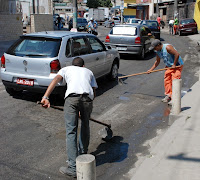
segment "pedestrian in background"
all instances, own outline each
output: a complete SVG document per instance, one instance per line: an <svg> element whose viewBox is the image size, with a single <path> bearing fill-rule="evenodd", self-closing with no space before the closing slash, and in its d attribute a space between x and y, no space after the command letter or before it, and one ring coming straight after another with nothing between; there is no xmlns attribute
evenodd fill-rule
<svg viewBox="0 0 200 180"><path fill-rule="evenodd" d="M174 22L174 27L173 25L174 29L174 35L178 34L177 33L178 25L179 24L178 19L179 18L175 17Z"/></svg>
<svg viewBox="0 0 200 180"><path fill-rule="evenodd" d="M58 26L58 30L61 30L61 18L58 14L57 20Z"/></svg>
<svg viewBox="0 0 200 180"><path fill-rule="evenodd" d="M147 73L151 73L159 64L161 59L163 60L166 66L166 68L171 68L173 69L168 69L165 71L164 80L165 94L165 98L161 100L164 102L170 102L171 105L172 88L172 81L175 79L180 79L183 66L183 64L184 64L180 55L172 45L168 44L162 44L160 40L156 39L153 42L152 40L151 46L149 49L149 50L153 50L153 48L156 52L156 60L154 64L147 72ZM176 66L181 66L177 68Z"/></svg>
<svg viewBox="0 0 200 180"><path fill-rule="evenodd" d="M84 60L78 57L72 61L72 66L68 66L63 68L58 72L57 76L53 79L48 88L41 101L41 102L45 108L50 107L49 97L51 93L57 84L63 81L67 83L67 89L65 94L64 115L65 122L66 128L66 147L67 151L68 163L67 167L62 167L58 170L63 174L69 176L76 177L76 160L77 156L83 154L87 154L89 143L90 138L89 119L92 111L93 105L93 100L95 96L95 89L98 87L94 76L92 72L88 69L84 67ZM81 124L79 140L79 144L77 146L77 134L79 114L81 119Z"/></svg>
<svg viewBox="0 0 200 180"><path fill-rule="evenodd" d="M174 20L172 18L169 22L169 34L173 35L173 30Z"/></svg>
<svg viewBox="0 0 200 180"><path fill-rule="evenodd" d="M160 27L161 19L159 15L157 18L157 21Z"/></svg>

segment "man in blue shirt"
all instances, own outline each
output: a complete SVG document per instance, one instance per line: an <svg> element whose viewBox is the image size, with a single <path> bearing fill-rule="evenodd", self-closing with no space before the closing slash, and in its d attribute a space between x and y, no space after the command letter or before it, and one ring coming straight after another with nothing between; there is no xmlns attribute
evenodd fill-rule
<svg viewBox="0 0 200 180"><path fill-rule="evenodd" d="M184 64L180 55L172 45L168 44L162 44L160 40L156 39L151 43L151 47L148 49L153 50L153 48L156 52L156 60L154 64L147 72L150 73L159 65L160 61L160 59L163 59L167 69L168 67L170 68L166 70L164 77L165 96L165 98L161 100L164 102L168 102L171 101L172 91L172 81L175 79L180 79L181 77L181 72ZM175 66L180 66L178 67Z"/></svg>

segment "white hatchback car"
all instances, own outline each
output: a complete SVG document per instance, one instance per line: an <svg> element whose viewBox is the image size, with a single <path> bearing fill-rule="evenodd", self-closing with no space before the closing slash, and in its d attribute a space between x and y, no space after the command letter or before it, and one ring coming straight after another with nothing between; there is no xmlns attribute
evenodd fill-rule
<svg viewBox="0 0 200 180"><path fill-rule="evenodd" d="M118 51L106 48L104 44L94 35L86 33L78 33L66 31L48 31L46 32L41 32L28 34L21 36L19 40L14 43L1 58L1 78L7 92L11 95L13 95L24 90L39 92L43 93L61 68L71 65L72 61L75 57L81 57L85 62L85 66L93 72L96 78L101 77L105 75L109 75L111 79L116 79L118 73L120 58ZM64 94L64 89L66 88L66 84L58 84L52 93L59 94Z"/></svg>

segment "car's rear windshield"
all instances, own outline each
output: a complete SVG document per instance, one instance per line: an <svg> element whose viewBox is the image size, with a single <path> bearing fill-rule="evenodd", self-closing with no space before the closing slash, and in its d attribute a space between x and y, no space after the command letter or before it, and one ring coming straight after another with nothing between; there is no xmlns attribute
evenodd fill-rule
<svg viewBox="0 0 200 180"><path fill-rule="evenodd" d="M148 26L159 26L157 21L147 21L144 23L142 23Z"/></svg>
<svg viewBox="0 0 200 180"><path fill-rule="evenodd" d="M87 20L85 19L77 19L77 22L80 23L87 23Z"/></svg>
<svg viewBox="0 0 200 180"><path fill-rule="evenodd" d="M188 19L184 20L181 20L180 24L184 24L182 25L186 24L195 23L194 19Z"/></svg>
<svg viewBox="0 0 200 180"><path fill-rule="evenodd" d="M135 27L125 27L121 26L123 27L113 27L113 28L110 33L110 34L119 35L132 35L133 36L137 34L137 28Z"/></svg>
<svg viewBox="0 0 200 180"><path fill-rule="evenodd" d="M61 39L44 38L36 37L25 37L23 36L15 43L10 47L6 53L17 56L22 56L39 57L43 58L48 57L54 57L58 56L59 49L60 47Z"/></svg>

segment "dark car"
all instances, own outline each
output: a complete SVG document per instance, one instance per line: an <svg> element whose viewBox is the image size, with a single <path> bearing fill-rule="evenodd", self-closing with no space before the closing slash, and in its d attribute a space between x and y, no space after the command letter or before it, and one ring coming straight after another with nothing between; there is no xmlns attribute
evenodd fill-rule
<svg viewBox="0 0 200 180"><path fill-rule="evenodd" d="M84 18L77 18L77 30L80 31L86 31L86 28L88 24L87 20ZM69 22L69 32L73 27L73 20L72 18Z"/></svg>
<svg viewBox="0 0 200 180"><path fill-rule="evenodd" d="M141 21L142 26L143 25L146 25L151 31L153 35L154 35L156 39L160 39L160 27L157 21L155 20L145 20Z"/></svg>
<svg viewBox="0 0 200 180"><path fill-rule="evenodd" d="M183 34L191 33L195 33L198 34L198 31L197 24L194 19L182 19L180 22L178 29L178 32L180 36Z"/></svg>

